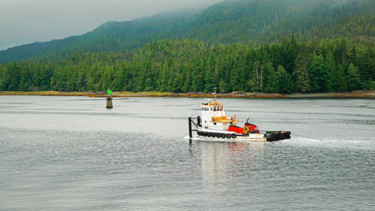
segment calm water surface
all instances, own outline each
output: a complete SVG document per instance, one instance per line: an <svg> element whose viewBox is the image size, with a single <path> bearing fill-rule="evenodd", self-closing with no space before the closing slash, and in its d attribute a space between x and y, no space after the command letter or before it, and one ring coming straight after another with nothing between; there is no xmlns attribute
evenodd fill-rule
<svg viewBox="0 0 375 211"><path fill-rule="evenodd" d="M0 96L0 210L303 210L375 210L375 100L369 100L304 99L294 100L222 99L228 115L237 115L242 123L248 118L265 130L292 130L292 139L270 143L226 143L194 142L190 147L185 137L188 133L187 116L200 114L199 104L206 99L170 98L115 98L113 110L105 110L105 99L81 97L4 96Z"/></svg>

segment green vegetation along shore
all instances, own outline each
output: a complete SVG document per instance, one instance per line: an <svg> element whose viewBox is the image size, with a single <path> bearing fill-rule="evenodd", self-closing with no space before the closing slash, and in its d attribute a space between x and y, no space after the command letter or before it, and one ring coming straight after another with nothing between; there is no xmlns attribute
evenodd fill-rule
<svg viewBox="0 0 375 211"><path fill-rule="evenodd" d="M150 91L179 93L198 92L210 93L216 86L219 93L244 92L289 93L300 92L304 93L341 92L364 90L375 90L375 46L343 39L335 40L314 40L307 42L299 42L293 36L281 42L259 47L238 44L228 45L208 45L200 41L186 40L165 40L151 43L135 51L76 54L59 61L30 61L10 62L0 65L0 91L45 91L49 90L70 92L71 91L98 91L107 90L137 92Z"/></svg>
<svg viewBox="0 0 375 211"><path fill-rule="evenodd" d="M269 93L245 92L223 93L218 93L217 96L219 98L248 98L271 99L284 98L288 99L309 98L342 98L365 99L375 99L375 91L357 91L355 92L327 93L299 93L285 94ZM182 93L160 92L113 92L113 97L177 97L200 98L214 98L214 95L210 93L197 93L193 92L189 93ZM4 91L0 92L0 96L9 95L24 95L47 96L77 96L100 97L105 97L107 96L106 92L70 92L48 91L29 92L15 91Z"/></svg>

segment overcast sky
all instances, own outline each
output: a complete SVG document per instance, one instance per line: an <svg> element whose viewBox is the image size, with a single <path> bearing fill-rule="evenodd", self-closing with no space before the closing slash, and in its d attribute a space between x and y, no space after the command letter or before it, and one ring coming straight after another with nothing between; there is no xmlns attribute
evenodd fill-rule
<svg viewBox="0 0 375 211"><path fill-rule="evenodd" d="M166 11L172 11L177 9L188 8L212 4L223 1L224 0L0 0L0 50L2 50L19 45L40 41L48 41L54 39L59 39L68 37L72 35L80 35L90 31L102 24L108 21L119 21L130 20L142 17L149 16Z"/></svg>

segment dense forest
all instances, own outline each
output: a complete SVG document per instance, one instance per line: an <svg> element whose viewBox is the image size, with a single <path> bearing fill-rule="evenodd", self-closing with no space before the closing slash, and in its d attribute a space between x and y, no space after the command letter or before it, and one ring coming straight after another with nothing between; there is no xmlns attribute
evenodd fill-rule
<svg viewBox="0 0 375 211"><path fill-rule="evenodd" d="M247 91L276 93L349 91L365 89L375 89L375 46L343 39L333 40L316 40L301 42L292 36L279 43L263 45L259 47L253 45L235 44L215 44L209 45L201 41L193 40L164 40L152 42L138 49L130 51L90 53L77 53L58 61L34 61L10 62L0 65L0 90L12 91L17 90L97 91L101 91L109 89L127 91L211 92L216 86L220 92Z"/></svg>
<svg viewBox="0 0 375 211"><path fill-rule="evenodd" d="M109 89L121 91L211 92L215 86L221 92L267 92L271 93L310 92L336 92L375 89L375 0L231 0L214 5L206 9L162 14L147 18L122 22L109 22L86 34L65 39L42 43L37 43L16 47L0 52L0 91L27 91L46 90L69 91L101 91Z"/></svg>

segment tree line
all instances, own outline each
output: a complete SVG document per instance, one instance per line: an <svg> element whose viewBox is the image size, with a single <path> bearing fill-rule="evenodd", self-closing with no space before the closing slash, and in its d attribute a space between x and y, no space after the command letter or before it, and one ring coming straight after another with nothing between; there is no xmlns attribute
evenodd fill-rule
<svg viewBox="0 0 375 211"><path fill-rule="evenodd" d="M332 40L313 40L305 42L297 41L293 35L279 43L268 44L258 47L251 44L215 44L209 45L201 41L184 39L180 40L164 40L151 42L141 48L130 51L87 53L77 53L56 61L47 60L10 62L0 65L0 91L33 91L44 90L67 91L103 91L109 88L118 91L206 92L211 92L216 86L220 92L265 92L269 93L314 92L337 92L375 89L375 47L370 43L357 42L344 39Z"/></svg>

